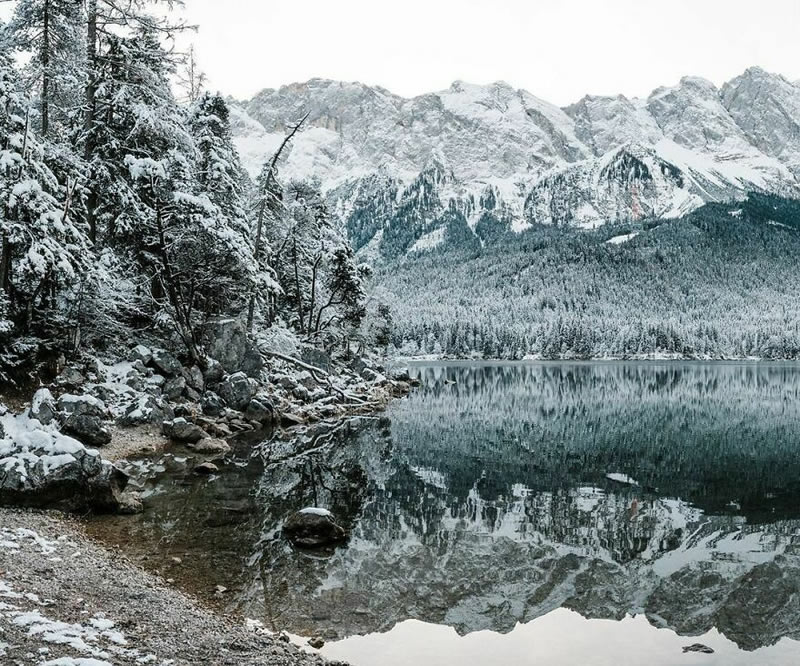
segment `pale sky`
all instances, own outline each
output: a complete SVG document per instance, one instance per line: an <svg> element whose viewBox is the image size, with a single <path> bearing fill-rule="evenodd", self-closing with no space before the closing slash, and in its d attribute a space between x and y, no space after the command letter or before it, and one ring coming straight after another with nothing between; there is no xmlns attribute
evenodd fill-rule
<svg viewBox="0 0 800 666"><path fill-rule="evenodd" d="M573 102L587 93L643 96L659 85L673 85L685 74L704 76L718 85L756 64L794 80L800 79L800 0L675 0L656 2L645 0L409 0L398 2L377 0L186 0L188 18L201 27L194 39L202 67L209 77L210 87L239 98L249 97L260 89L320 77L377 84L406 97L445 88L458 79L479 84L502 80L562 106Z"/></svg>
<svg viewBox="0 0 800 666"><path fill-rule="evenodd" d="M404 97L444 89L457 79L479 84L503 80L558 105L572 104L586 94L645 96L658 86L675 84L684 75L702 76L719 85L754 64L793 80L800 80L800 0L549 0L402 0L185 0L187 19L200 27L192 37L211 88L244 100L262 89L319 77L380 85Z"/></svg>

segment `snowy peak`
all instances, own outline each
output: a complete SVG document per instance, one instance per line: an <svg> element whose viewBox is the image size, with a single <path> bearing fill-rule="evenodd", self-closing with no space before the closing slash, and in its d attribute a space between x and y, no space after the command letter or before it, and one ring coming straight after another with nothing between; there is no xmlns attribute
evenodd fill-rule
<svg viewBox="0 0 800 666"><path fill-rule="evenodd" d="M800 197L800 87L779 76L753 67L720 88L700 77L685 77L675 86L658 88L645 99L588 96L563 109L501 81L479 86L458 80L445 90L405 99L382 88L321 79L265 90L233 111L233 126L244 162L254 174L282 140L286 126L308 113L307 129L295 138L282 169L285 177L319 177L342 224L357 236L357 247L397 243L393 251L430 246L444 241L443 225L464 227L463 239L487 227L520 230L533 223L566 224L594 227L610 220L681 214L706 202L741 196L750 189Z"/></svg>

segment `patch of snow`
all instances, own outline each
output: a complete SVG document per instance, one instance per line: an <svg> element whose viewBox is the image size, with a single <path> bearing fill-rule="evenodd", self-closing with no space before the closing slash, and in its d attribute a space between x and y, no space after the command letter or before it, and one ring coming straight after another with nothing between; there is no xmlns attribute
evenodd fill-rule
<svg viewBox="0 0 800 666"><path fill-rule="evenodd" d="M299 513L304 514L308 514L320 516L332 516L333 514L328 510L323 508L315 507L307 507L302 509L301 509Z"/></svg>
<svg viewBox="0 0 800 666"><path fill-rule="evenodd" d="M628 242L637 236L642 232L638 231L627 234L619 235L609 239L604 243L618 245Z"/></svg>
<svg viewBox="0 0 800 666"><path fill-rule="evenodd" d="M637 486L640 485L633 478L625 474L615 472L606 474L606 478L619 483Z"/></svg>

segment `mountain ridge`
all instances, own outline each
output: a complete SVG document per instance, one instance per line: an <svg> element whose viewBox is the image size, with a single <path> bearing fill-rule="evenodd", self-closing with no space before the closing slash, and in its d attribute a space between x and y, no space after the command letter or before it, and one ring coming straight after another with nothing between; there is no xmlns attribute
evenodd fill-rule
<svg viewBox="0 0 800 666"><path fill-rule="evenodd" d="M685 76L675 85L658 87L646 98L588 95L563 108L501 81L483 85L456 81L447 89L405 99L381 87L316 78L262 91L250 100L234 104L234 135L244 162L254 175L282 138L287 124L308 113L307 129L296 137L282 168L285 178L318 178L332 210L359 250L372 244L382 256L397 256L442 242L444 227L455 224L482 240L478 227L499 227L519 231L533 224L562 224L592 229L606 222L677 217L708 202L735 199L752 190L800 198L800 87L781 76L754 66L719 87L701 77Z"/></svg>

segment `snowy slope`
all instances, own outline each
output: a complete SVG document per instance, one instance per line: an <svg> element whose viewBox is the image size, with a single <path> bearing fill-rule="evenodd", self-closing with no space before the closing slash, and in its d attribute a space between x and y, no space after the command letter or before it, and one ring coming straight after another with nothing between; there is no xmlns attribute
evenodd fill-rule
<svg viewBox="0 0 800 666"><path fill-rule="evenodd" d="M751 189L800 197L800 86L754 67L718 89L703 78L685 77L675 86L656 89L646 100L588 96L563 109L500 81L486 86L455 82L447 90L406 99L377 87L319 79L263 91L251 100L233 106L233 124L238 148L249 171L254 174L282 140L286 126L309 113L306 129L296 138L282 167L284 177L319 177L332 208L358 248L369 246L372 254L394 255L435 247L458 230L481 237L495 227L520 230L533 223L571 224L590 229L609 221L680 215L708 201L732 199Z"/></svg>

